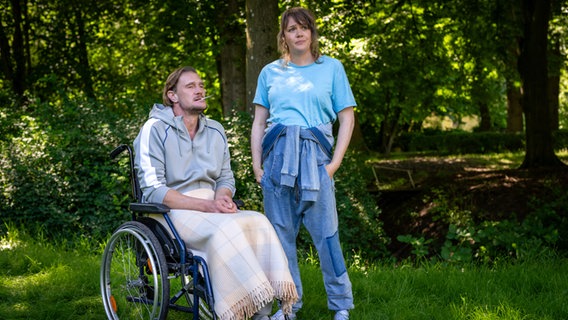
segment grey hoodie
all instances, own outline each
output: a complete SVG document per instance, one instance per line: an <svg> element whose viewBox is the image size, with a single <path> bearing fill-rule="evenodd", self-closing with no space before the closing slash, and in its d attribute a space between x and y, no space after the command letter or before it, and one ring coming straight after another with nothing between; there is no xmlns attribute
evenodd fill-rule
<svg viewBox="0 0 568 320"><path fill-rule="evenodd" d="M221 187L225 187L235 193L235 183L233 173L230 166L230 154L224 129L220 123L208 118L204 115L200 115L198 131L192 141L183 122L182 116L175 116L171 107L156 103L151 110L149 118L141 129L134 142L135 158L135 167L143 195L142 202L162 203L166 193L169 189L174 189L182 193L201 188L216 190Z"/></svg>

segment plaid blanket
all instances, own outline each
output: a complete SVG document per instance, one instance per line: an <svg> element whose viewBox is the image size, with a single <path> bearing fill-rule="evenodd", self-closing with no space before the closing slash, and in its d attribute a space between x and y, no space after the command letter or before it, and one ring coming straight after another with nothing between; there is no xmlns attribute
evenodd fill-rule
<svg viewBox="0 0 568 320"><path fill-rule="evenodd" d="M253 211L240 211L234 214L208 213L186 210L171 210L170 216L176 229L191 250L205 259L209 268L215 301L215 311L221 320L238 320L252 317L261 307L275 299L279 299L284 313L290 313L292 305L298 298L295 286L289 271L287 259L273 227L264 215ZM192 191L189 195L196 197L211 199L214 194L212 190L201 189ZM164 224L163 218L157 218Z"/></svg>

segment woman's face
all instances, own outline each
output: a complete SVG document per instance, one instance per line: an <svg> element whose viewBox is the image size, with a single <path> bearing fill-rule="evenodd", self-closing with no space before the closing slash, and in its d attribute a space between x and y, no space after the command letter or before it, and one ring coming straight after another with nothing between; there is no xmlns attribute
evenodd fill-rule
<svg viewBox="0 0 568 320"><path fill-rule="evenodd" d="M294 55L303 54L310 51L312 39L311 31L307 25L302 25L297 22L293 17L289 17L287 22L287 26L284 31L285 41L289 49L290 54Z"/></svg>

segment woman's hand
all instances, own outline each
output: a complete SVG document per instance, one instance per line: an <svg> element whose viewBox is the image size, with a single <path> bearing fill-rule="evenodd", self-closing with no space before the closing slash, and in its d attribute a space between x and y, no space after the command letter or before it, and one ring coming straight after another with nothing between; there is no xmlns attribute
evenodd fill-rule
<svg viewBox="0 0 568 320"><path fill-rule="evenodd" d="M340 123L333 156L330 163L324 167L325 168L330 178L333 178L333 176L339 168L341 164L348 147L352 134L354 126L354 112L353 107L348 107L339 112L338 117Z"/></svg>
<svg viewBox="0 0 568 320"><path fill-rule="evenodd" d="M255 109L255 115L251 131L251 144L252 162L253 170L257 183L261 183L260 182L264 173L262 167L262 141L267 125L267 120L269 116L269 112L267 108L256 104Z"/></svg>
<svg viewBox="0 0 568 320"><path fill-rule="evenodd" d="M328 163L330 164L325 165L325 168L328 175L330 179L333 179L334 174L335 174L339 167L339 165L335 165L332 163Z"/></svg>
<svg viewBox="0 0 568 320"><path fill-rule="evenodd" d="M256 181L256 182L260 184L262 178L264 174L264 173L263 169L259 168L255 169L253 169Z"/></svg>

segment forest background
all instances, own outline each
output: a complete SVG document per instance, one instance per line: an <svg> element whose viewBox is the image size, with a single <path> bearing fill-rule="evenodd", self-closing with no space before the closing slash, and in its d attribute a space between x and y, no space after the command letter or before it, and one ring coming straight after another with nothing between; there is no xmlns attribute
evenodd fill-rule
<svg viewBox="0 0 568 320"><path fill-rule="evenodd" d="M22 226L54 237L103 239L128 217L129 189L127 159L112 162L107 155L119 144L132 142L154 102L161 102L161 89L166 76L178 66L191 65L199 69L211 97L207 115L224 123L231 141L233 165L238 181L239 196L247 201L248 208L262 211L261 193L251 173L249 143L252 103L258 72L267 63L277 58L276 37L280 12L297 4L310 8L318 18L322 52L343 61L357 101L357 123L350 152L336 179L344 249L353 254L365 252L365 259L390 257L393 238L384 232L371 168L400 153L432 153L442 157L452 154L521 152L523 160L516 169L531 173L544 168L565 174L567 166L556 154L568 146L568 79L567 75L568 3L563 0L465 0L305 1L249 0L205 1L107 0L95 1L42 0L0 0L0 216L2 233L8 225ZM528 218L511 211L498 222L464 217L448 206L443 214L445 228L437 255L449 259L509 254L520 241L568 250L567 192L548 180L542 186L549 188L557 201L541 205ZM411 245L415 256L425 256L424 248L432 239L402 234L395 239ZM504 229L520 232L490 247L479 245L481 239L491 243ZM452 196L439 189L437 195L447 203Z"/></svg>

